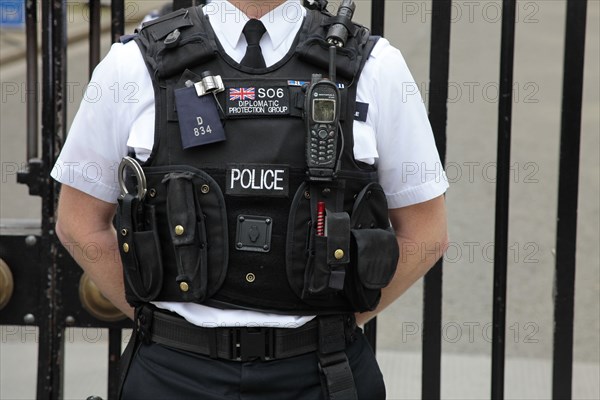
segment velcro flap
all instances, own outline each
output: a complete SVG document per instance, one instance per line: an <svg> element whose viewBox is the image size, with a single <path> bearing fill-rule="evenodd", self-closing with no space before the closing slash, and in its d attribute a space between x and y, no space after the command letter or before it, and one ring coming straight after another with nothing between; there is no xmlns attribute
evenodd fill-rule
<svg viewBox="0 0 600 400"><path fill-rule="evenodd" d="M399 249L397 239L391 228L387 229L364 229L352 230L352 235L356 243L356 256L354 260L357 269L359 280L364 287L370 289L380 289L388 285L394 275L399 257Z"/></svg>
<svg viewBox="0 0 600 400"><path fill-rule="evenodd" d="M350 257L350 218L348 213L344 212L331 212L327 209L326 216L327 255L327 263L331 265L348 264Z"/></svg>

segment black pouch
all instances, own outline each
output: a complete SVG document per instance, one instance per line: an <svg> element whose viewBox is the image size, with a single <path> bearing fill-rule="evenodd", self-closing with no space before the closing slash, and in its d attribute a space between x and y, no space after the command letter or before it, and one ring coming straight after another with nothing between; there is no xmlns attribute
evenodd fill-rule
<svg viewBox="0 0 600 400"><path fill-rule="evenodd" d="M223 195L218 185L209 175L200 170L184 171L167 172L161 182L166 185L166 210L171 242L171 250L177 269L176 283L182 301L203 302L219 289L226 275L228 258L227 222Z"/></svg>
<svg viewBox="0 0 600 400"><path fill-rule="evenodd" d="M391 228L387 229L352 229L351 267L347 285L345 287L346 294L354 309L361 312L373 310L379 302L381 294L381 289L388 285L395 273L399 254L399 250L396 237Z"/></svg>
<svg viewBox="0 0 600 400"><path fill-rule="evenodd" d="M150 301L156 298L162 286L163 278L163 270L160 243L156 226L156 219L154 206L141 203L138 198L131 194L126 194L118 200L119 205L117 213L117 233L120 253L123 265L123 270L125 282L125 292L127 301L132 305L136 305Z"/></svg>
<svg viewBox="0 0 600 400"><path fill-rule="evenodd" d="M366 185L356 197L351 215L343 211L337 212L331 210L339 209L338 196L332 195L327 202L325 235L321 236L316 234L314 210L320 191L303 183L298 190L292 203L288 225L286 264L288 279L291 288L304 302L310 305L355 311L365 311L374 309L378 304L381 294L380 290L390 282L395 272L399 255L399 251L395 235L389 224L387 202L382 187L374 182Z"/></svg>
<svg viewBox="0 0 600 400"><path fill-rule="evenodd" d="M350 219L348 213L334 211L342 206L344 181L320 185L316 184L309 185L304 182L298 189L292 202L288 224L286 250L286 270L289 284L294 293L307 304L320 307L327 306L338 309L347 309L348 305L343 296L343 287L345 280L345 272L349 257L350 239ZM324 201L326 208L326 217L327 235L317 235L316 224L316 209L318 201ZM336 258L335 253L340 249L344 252L345 257Z"/></svg>
<svg viewBox="0 0 600 400"><path fill-rule="evenodd" d="M348 281L345 287L346 296L355 310L362 312L373 310L379 302L381 294L380 290L389 284L395 273L399 256L399 249L396 237L389 223L387 203L383 190L378 183L373 182L364 187L356 198L351 217L352 235L350 262Z"/></svg>

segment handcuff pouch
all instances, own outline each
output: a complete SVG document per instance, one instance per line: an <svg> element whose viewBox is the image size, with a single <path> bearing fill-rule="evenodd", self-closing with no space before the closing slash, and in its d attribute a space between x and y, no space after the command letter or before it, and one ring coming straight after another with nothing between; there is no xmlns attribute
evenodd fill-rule
<svg viewBox="0 0 600 400"><path fill-rule="evenodd" d="M125 283L125 292L127 301L134 306L155 299L162 286L163 274L161 250L156 225L156 219L154 206L144 204L134 195L127 193L118 200L119 205L116 220L118 242L123 268Z"/></svg>

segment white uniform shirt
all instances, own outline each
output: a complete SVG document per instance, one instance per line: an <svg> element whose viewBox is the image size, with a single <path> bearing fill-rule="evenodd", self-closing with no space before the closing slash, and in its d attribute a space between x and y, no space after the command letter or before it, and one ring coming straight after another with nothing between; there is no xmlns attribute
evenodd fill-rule
<svg viewBox="0 0 600 400"><path fill-rule="evenodd" d="M94 72L63 148L51 175L56 180L104 201L116 204L120 191L116 176L119 162L132 148L139 159L146 160L153 146L155 116L153 87L147 68L136 43L132 41L125 44L115 44ZM357 101L369 104L366 122L354 121L354 155L357 160L378 166L379 180L386 194L389 208L398 208L430 200L444 193L448 185L435 145L432 132L420 94L415 92L416 85L400 52L381 38L372 51L358 82ZM156 302L157 306L176 312L194 324L202 326L264 326L297 327L313 317L286 316L241 310L223 310L192 303ZM261 18L267 30L260 43L267 67L274 64L287 54L301 26L306 11L298 0L289 0ZM249 18L227 1L220 0L209 3L204 9L219 41L226 53L238 62L244 57L247 42L241 31Z"/></svg>

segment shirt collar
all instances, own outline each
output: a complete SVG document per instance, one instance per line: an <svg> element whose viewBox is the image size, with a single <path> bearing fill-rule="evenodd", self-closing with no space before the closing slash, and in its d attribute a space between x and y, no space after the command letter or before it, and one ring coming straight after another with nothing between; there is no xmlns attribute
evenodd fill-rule
<svg viewBox="0 0 600 400"><path fill-rule="evenodd" d="M299 29L299 25L301 25L306 14L306 10L302 5L301 0L289 0L272 10L267 14L260 18L265 26L273 45L273 49L277 49L285 40L289 36L296 33Z"/></svg>
<svg viewBox="0 0 600 400"><path fill-rule="evenodd" d="M242 36L242 31L248 19L246 15L228 1L224 0L215 0L209 2L204 8L204 14L208 16L214 31L219 32L218 36L224 38L232 48L236 48ZM273 49L277 49L292 32L297 32L297 26L301 24L306 13L306 9L302 5L300 0L288 0L260 18L264 25L273 45Z"/></svg>

